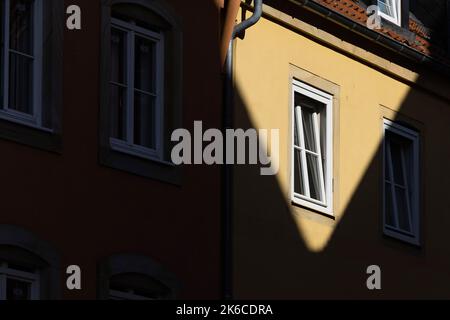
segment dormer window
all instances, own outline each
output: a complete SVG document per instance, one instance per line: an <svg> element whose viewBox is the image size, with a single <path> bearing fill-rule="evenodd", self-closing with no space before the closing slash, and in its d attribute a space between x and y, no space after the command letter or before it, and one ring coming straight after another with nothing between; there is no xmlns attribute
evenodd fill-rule
<svg viewBox="0 0 450 320"><path fill-rule="evenodd" d="M401 0L378 0L379 15L386 20L387 20L399 26L401 25Z"/></svg>

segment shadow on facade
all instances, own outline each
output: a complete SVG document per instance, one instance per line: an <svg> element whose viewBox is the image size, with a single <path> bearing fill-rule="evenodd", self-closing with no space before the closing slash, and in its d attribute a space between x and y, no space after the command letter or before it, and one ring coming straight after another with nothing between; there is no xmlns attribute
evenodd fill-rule
<svg viewBox="0 0 450 320"><path fill-rule="evenodd" d="M449 211L437 200L445 199L450 179L450 170L443 169L450 158L450 144L445 137L450 134L448 101L422 89L422 84L429 84L432 78L437 78L428 66L415 65L375 44L297 7L277 1L266 1L265 3L367 50L417 72L419 76L404 100L398 113L399 117L391 120L411 120L419 125L421 144L421 216L422 247L418 248L383 236L382 215L382 140L379 145L338 222L317 220L318 227L332 225L334 230L325 248L317 253L309 249L297 223L288 196L276 177L261 177L259 167L236 166L234 170L234 290L236 298L264 299L281 298L285 299L344 298L368 299L415 298L437 298L450 297L450 261L444 238L450 223ZM254 128L250 115L237 87L235 99L235 128ZM374 264L381 266L383 274L383 290L376 292L366 290L367 267ZM353 161L347 155L340 153L341 161ZM247 203L244 209L235 203ZM448 80L443 77L439 81L443 83ZM340 182L348 178L341 175ZM355 145L351 148L363 148Z"/></svg>

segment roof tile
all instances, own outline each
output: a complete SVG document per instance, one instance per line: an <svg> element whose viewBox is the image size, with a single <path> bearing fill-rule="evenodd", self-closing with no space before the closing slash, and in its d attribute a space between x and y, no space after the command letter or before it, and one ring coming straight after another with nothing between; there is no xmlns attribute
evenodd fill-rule
<svg viewBox="0 0 450 320"><path fill-rule="evenodd" d="M413 19L410 19L409 24L409 30L415 34L415 40L411 42L409 38L386 25L376 31L385 35L428 56L432 56L442 61L447 61L446 54L446 50L437 47L432 44L430 40L431 39L429 30L419 22ZM316 2L349 18L354 21L366 26L368 18L366 11L366 7L357 1L353 0L313 0Z"/></svg>

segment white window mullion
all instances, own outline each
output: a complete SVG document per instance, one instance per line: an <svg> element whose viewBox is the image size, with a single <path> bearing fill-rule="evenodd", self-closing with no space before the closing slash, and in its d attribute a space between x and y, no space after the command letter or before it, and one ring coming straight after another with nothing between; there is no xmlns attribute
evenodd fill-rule
<svg viewBox="0 0 450 320"><path fill-rule="evenodd" d="M319 178L321 197L321 201L325 203L327 203L325 188L325 184L323 168L321 144L320 139L319 118L317 112L313 112L313 123L315 136L316 148L318 156L317 159L318 166L319 172Z"/></svg>
<svg viewBox="0 0 450 320"><path fill-rule="evenodd" d="M9 105L9 70L10 56L9 52L10 40L9 33L10 35L10 0L5 0L4 3L4 48L3 54L4 58L3 64L4 68L3 67L4 72L2 76L3 76L3 104L2 109L8 109Z"/></svg>
<svg viewBox="0 0 450 320"><path fill-rule="evenodd" d="M394 220L395 228L399 228L399 221L397 203L396 194L395 190L396 188L395 184L393 166L391 150L391 145L390 141L387 141L386 149L388 160L388 170L391 183L391 193L393 208L393 216Z"/></svg>
<svg viewBox="0 0 450 320"><path fill-rule="evenodd" d="M134 144L134 112L135 90L134 86L135 64L135 32L130 30L127 34L127 47L128 45L127 54L127 75L128 79L127 100L126 117L127 115L126 124L127 124L126 131L127 134L126 139L129 144Z"/></svg>
<svg viewBox="0 0 450 320"><path fill-rule="evenodd" d="M310 192L308 172L307 168L307 164L305 144L305 140L303 128L303 120L302 109L299 105L295 109L296 116L297 120L297 125L298 135L300 147L300 157L302 165L302 171L303 179L301 179L304 187L306 197L310 198Z"/></svg>

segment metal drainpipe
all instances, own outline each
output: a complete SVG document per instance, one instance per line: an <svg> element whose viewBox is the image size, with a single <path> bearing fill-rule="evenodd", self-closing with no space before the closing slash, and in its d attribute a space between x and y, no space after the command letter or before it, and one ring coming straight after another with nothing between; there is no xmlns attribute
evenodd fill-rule
<svg viewBox="0 0 450 320"><path fill-rule="evenodd" d="M233 298L233 290L232 286L233 280L233 270L232 249L233 245L232 230L232 215L233 169L233 165L225 163L223 170L223 213L222 217L223 233L223 256L224 262L223 269L223 290L225 299L230 300ZM234 28L233 34L229 44L227 58L225 64L224 99L223 127L225 134L227 129L233 129L233 99L234 95L233 80L233 41L238 35L258 22L262 15L262 6L263 0L254 0L254 11L252 16L248 19L243 21ZM224 148L224 159L227 158L226 148Z"/></svg>

